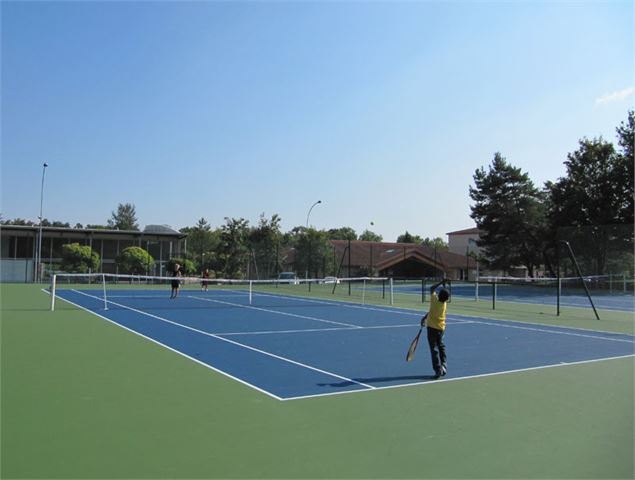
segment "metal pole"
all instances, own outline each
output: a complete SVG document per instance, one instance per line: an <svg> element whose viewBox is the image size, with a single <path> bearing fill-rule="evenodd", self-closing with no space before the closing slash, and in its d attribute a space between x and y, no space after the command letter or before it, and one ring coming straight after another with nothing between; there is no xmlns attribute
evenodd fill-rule
<svg viewBox="0 0 635 480"><path fill-rule="evenodd" d="M307 235L309 235L309 246L308 251L309 257L307 262L307 266L305 274L305 279L307 279L308 281L310 271L311 255L311 238L307 230ZM306 228L308 231L309 223L309 219L312 209L317 205L322 203L320 199L311 206L307 214L306 224Z"/></svg>
<svg viewBox="0 0 635 480"><path fill-rule="evenodd" d="M310 208L307 215L306 226L307 229L309 225L309 217L313 208L317 205L322 203L321 200L319 200L313 204Z"/></svg>
<svg viewBox="0 0 635 480"><path fill-rule="evenodd" d="M35 279L36 283L39 283L41 279L41 269L40 265L41 261L41 254L42 232L43 208L43 195L44 187L45 171L48 165L45 161L43 165L41 185L40 211L39 218L39 226L38 243L38 247L36 253L36 272Z"/></svg>
<svg viewBox="0 0 635 480"><path fill-rule="evenodd" d="M561 289L561 285L560 256L560 249L559 245L556 245L556 251L557 273L557 316L561 315L560 314L560 304Z"/></svg>
<svg viewBox="0 0 635 480"><path fill-rule="evenodd" d="M585 283L578 263L575 257L572 249L568 241L560 241L566 245L571 259L575 267L579 277L582 283L582 285L589 300L593 309L596 319L601 320L598 314L592 299L589 291Z"/></svg>

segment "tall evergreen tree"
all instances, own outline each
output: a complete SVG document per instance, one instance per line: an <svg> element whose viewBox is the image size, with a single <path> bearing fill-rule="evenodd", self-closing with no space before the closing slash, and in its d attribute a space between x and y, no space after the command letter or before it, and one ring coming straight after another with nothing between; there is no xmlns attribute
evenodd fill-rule
<svg viewBox="0 0 635 480"><path fill-rule="evenodd" d="M544 196L534 185L526 173L506 162L505 158L498 151L487 171L482 167L476 171L473 177L475 185L468 190L474 203L471 207L471 215L482 232L478 245L484 249L485 257L484 262L492 268L506 270L512 267L522 265L526 267L530 276L534 275L535 268L544 262L549 263L546 257L546 247L544 243Z"/></svg>
<svg viewBox="0 0 635 480"><path fill-rule="evenodd" d="M111 214L111 217L108 221L108 227L121 230L131 230L138 231L139 227L137 223L136 213L134 204L128 203L123 204L119 203L116 213L114 210Z"/></svg>

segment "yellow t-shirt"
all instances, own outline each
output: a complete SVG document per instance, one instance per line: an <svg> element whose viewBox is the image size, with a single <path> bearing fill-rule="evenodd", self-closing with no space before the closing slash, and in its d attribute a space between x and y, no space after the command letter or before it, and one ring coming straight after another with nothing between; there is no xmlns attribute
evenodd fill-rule
<svg viewBox="0 0 635 480"><path fill-rule="evenodd" d="M436 293L437 292L433 292L431 296L430 305L427 321L427 326L435 329L445 331L446 311L446 302L440 302Z"/></svg>

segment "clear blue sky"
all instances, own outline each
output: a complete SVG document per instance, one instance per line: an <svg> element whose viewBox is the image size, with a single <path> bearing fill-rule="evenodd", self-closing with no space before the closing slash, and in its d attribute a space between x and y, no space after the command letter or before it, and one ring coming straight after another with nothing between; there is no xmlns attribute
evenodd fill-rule
<svg viewBox="0 0 635 480"><path fill-rule="evenodd" d="M472 226L468 190L475 169L489 165L496 151L529 174L537 185L565 174L563 162L585 135L615 141L615 129L634 106L634 9L632 1L502 2L118 2L1 2L2 20L2 218L38 219L42 162L47 161L43 215L51 220L105 224L118 203L134 203L140 225L166 224L178 229L205 217L216 228L228 217L243 217L255 225L260 215L280 214L284 231L305 223L309 207L319 198L323 203L312 210L310 222L315 228L353 227L359 234L367 227L391 241L406 230L428 238Z"/></svg>

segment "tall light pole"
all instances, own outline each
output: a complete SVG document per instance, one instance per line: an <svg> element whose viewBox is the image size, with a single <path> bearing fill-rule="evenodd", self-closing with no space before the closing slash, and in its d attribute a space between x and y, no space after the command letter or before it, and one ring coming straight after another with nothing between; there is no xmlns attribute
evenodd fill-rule
<svg viewBox="0 0 635 480"><path fill-rule="evenodd" d="M305 276L306 279L308 279L309 275L311 260L311 239L309 235L308 255L307 268ZM322 203L320 199L311 206L307 215L306 226L307 230L309 226L309 219L312 209L317 205Z"/></svg>
<svg viewBox="0 0 635 480"><path fill-rule="evenodd" d="M306 226L307 229L309 225L309 217L313 208L317 205L322 203L321 200L319 200L313 204L310 208L307 215Z"/></svg>
<svg viewBox="0 0 635 480"><path fill-rule="evenodd" d="M45 172L48 165L45 161L43 165L41 185L40 211L39 218L39 223L38 244L36 254L36 273L35 278L36 282L41 281L41 264L42 242L42 232L43 210L43 198L44 186Z"/></svg>

